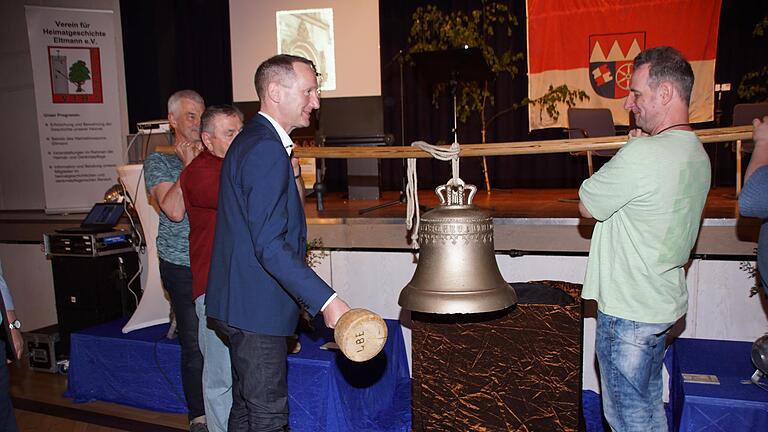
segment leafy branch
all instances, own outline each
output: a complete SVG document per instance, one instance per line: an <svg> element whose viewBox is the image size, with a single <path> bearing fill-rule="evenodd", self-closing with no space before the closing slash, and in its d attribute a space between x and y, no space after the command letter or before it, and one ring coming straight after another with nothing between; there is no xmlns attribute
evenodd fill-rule
<svg viewBox="0 0 768 432"><path fill-rule="evenodd" d="M753 30L753 37L757 37L764 36L765 32L765 29L768 28L768 16L764 16L761 21L757 24Z"/></svg>
<svg viewBox="0 0 768 432"><path fill-rule="evenodd" d="M520 72L517 63L523 60L523 52L514 53L510 50L497 52L490 43L497 34L504 34L508 37L512 36L514 27L518 25L517 19L510 11L508 6L502 3L482 1L480 9L473 10L468 13L461 11L443 12L434 5L418 7L412 15L412 23L408 40L407 58L411 59L411 54L472 47L479 48L488 67L494 74L509 73L511 80ZM458 82L456 90L457 104L457 117L464 123L473 111L479 112L485 107L485 103L494 104L494 96L478 82ZM448 93L450 86L444 82L433 86L432 103L437 109L441 95Z"/></svg>
<svg viewBox="0 0 768 432"><path fill-rule="evenodd" d="M746 102L761 102L768 101L768 66L764 66L756 71L747 72L741 79L737 91L739 98ZM755 26L752 33L753 37L763 37L768 26L768 16L764 16Z"/></svg>
<svg viewBox="0 0 768 432"><path fill-rule="evenodd" d="M314 268L321 264L326 257L330 254L329 250L323 246L322 239L318 238L314 238L313 240L307 241L305 259L306 264L311 268Z"/></svg>
<svg viewBox="0 0 768 432"><path fill-rule="evenodd" d="M745 101L763 101L768 100L768 66L764 66L763 68L757 71L751 71L746 73L741 79L737 92L739 98Z"/></svg>
<svg viewBox="0 0 768 432"><path fill-rule="evenodd" d="M559 118L560 112L558 108L558 104L563 103L570 107L576 106L576 101L582 102L590 99L589 95L584 91L579 89L572 90L564 84L557 87L549 85L548 90L545 94L538 98L532 100L527 98L523 99L523 104L527 104L540 107L539 113L541 121L544 109L550 118L556 120Z"/></svg>
<svg viewBox="0 0 768 432"><path fill-rule="evenodd" d="M491 1L481 1L481 8L467 13L462 11L442 12L436 5L419 6L412 15L412 23L408 40L410 46L406 54L409 60L414 53L429 52L471 47L479 48L490 70L495 74L507 73L512 80L520 72L517 64L523 60L523 53L509 50L498 52L492 47L491 40L497 35L512 36L514 27L518 26L518 20L510 11L508 5ZM457 116L460 122L466 122L472 112L480 112L483 129L499 116L529 104L540 107L540 116L545 112L556 121L560 116L559 105L564 104L570 107L590 98L586 92L579 89L572 90L565 84L555 87L550 85L547 93L533 100L525 98L519 103L515 103L485 120L486 106L495 106L495 97L488 89L487 82L481 84L475 81L457 82L456 93ZM441 83L434 86L432 96L432 105L438 108L441 95L446 94L450 91L450 84Z"/></svg>

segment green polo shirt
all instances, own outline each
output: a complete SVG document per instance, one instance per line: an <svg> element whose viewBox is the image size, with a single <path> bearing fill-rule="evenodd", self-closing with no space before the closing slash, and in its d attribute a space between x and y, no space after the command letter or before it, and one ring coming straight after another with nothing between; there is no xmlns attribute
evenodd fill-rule
<svg viewBox="0 0 768 432"><path fill-rule="evenodd" d="M597 300L599 308L603 313L625 319L648 323L665 323L675 321L686 313L688 297L683 266L687 263L698 234L702 212L710 185L710 160L694 132L673 130L649 137L632 138L615 156L590 178L584 181L579 191L580 200L597 221L592 237L582 298Z"/></svg>

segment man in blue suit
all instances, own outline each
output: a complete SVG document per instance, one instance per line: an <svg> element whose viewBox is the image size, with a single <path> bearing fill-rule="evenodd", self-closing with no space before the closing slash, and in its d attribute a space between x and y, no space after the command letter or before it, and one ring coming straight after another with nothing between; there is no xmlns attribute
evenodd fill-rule
<svg viewBox="0 0 768 432"><path fill-rule="evenodd" d="M293 144L288 134L296 128L309 126L311 112L319 107L318 88L314 64L306 58L279 54L263 62L256 71L255 84L262 109L234 140L223 162L220 185L218 215L207 291L206 310L229 339L233 376L233 401L228 428L229 432L250 431L288 431L287 356L286 336L292 335L297 324L300 305L312 315L322 312L327 327L334 328L338 319L350 307L305 264L306 240L306 221L301 198L295 183L296 177L290 155Z"/></svg>

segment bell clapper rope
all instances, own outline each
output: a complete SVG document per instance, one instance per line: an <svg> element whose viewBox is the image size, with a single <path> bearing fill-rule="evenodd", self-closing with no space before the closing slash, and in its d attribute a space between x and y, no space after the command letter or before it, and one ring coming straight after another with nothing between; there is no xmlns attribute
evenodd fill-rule
<svg viewBox="0 0 768 432"><path fill-rule="evenodd" d="M411 231L412 248L418 248L418 232L420 219L419 208L416 162L416 158L408 158L407 163L406 208L406 228ZM450 160L452 167L452 177L447 184L450 186L463 186L464 182L459 177L459 161L460 145L456 140L448 150L441 147L429 144L423 141L415 141L411 145L420 149L428 153L436 159L446 161ZM443 200L443 196L439 194L441 201Z"/></svg>

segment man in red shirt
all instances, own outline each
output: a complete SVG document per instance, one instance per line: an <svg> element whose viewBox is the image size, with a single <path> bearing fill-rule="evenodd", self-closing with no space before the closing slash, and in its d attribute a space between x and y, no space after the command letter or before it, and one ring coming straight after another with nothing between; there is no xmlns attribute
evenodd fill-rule
<svg viewBox="0 0 768 432"><path fill-rule="evenodd" d="M243 114L235 107L227 105L215 105L207 108L202 115L200 122L201 138L205 148L181 173L180 180L184 201L190 224L189 245L193 287L192 291L199 323L198 338L199 346L204 358L202 381L205 410L209 432L225 432L232 401L232 379L229 352L222 340L207 322L204 303L215 229L221 166L225 155L231 143L243 127Z"/></svg>

